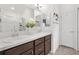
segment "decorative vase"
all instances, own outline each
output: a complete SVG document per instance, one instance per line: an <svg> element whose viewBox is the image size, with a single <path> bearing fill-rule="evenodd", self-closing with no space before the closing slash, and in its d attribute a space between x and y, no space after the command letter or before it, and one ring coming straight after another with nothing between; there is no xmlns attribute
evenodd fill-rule
<svg viewBox="0 0 79 59"><path fill-rule="evenodd" d="M34 28L27 28L27 34L29 35L34 34L33 31L34 33Z"/></svg>

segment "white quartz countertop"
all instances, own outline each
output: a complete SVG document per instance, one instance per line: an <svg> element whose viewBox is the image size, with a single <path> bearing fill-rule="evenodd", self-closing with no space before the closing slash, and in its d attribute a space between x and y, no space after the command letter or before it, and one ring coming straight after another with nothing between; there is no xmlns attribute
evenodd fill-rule
<svg viewBox="0 0 79 59"><path fill-rule="evenodd" d="M11 37L3 39L0 39L0 51L2 51L16 46L29 42L37 39L43 37L47 35L50 35L52 33L50 32L41 32L36 34L30 35L23 35L16 37Z"/></svg>

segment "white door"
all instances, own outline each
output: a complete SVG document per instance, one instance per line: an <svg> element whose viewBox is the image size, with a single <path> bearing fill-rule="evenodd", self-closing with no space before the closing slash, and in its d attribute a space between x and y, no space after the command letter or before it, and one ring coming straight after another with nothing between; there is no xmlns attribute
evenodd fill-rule
<svg viewBox="0 0 79 59"><path fill-rule="evenodd" d="M62 14L62 41L61 39L62 43L61 44L65 46L71 47L74 48L74 41L73 43L74 39L74 8L73 7L75 6L71 5L62 5L62 12L61 10Z"/></svg>
<svg viewBox="0 0 79 59"><path fill-rule="evenodd" d="M77 45L78 43L77 48L79 51L79 8L77 9L78 15L77 13L78 17L78 20L77 18L78 24L78 33L77 31L78 36Z"/></svg>

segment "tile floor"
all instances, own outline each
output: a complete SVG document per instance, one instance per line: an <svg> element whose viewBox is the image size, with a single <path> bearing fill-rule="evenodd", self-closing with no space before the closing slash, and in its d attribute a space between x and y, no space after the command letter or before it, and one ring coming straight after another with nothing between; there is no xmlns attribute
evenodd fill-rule
<svg viewBox="0 0 79 59"><path fill-rule="evenodd" d="M55 54L51 53L48 54L50 55L79 55L79 51L77 51L72 48L64 46L60 46L57 50Z"/></svg>

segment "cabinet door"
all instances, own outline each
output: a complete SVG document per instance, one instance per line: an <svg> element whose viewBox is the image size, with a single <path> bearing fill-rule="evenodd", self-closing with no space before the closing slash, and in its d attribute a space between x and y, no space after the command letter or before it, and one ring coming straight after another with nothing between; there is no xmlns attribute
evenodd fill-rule
<svg viewBox="0 0 79 59"><path fill-rule="evenodd" d="M50 52L51 48L51 44L50 40L46 40L48 41L45 41L45 54L48 54Z"/></svg>
<svg viewBox="0 0 79 59"><path fill-rule="evenodd" d="M44 43L42 43L37 46L35 46L35 55L40 55L40 53L44 52Z"/></svg>

